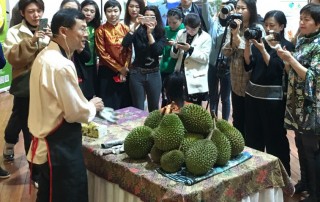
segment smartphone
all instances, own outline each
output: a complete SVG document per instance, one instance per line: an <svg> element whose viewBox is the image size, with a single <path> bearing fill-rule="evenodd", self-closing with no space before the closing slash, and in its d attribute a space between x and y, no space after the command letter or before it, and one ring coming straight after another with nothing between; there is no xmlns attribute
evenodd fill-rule
<svg viewBox="0 0 320 202"><path fill-rule="evenodd" d="M144 16L141 20L141 22L145 23L148 22L156 22L156 17L154 16Z"/></svg>
<svg viewBox="0 0 320 202"><path fill-rule="evenodd" d="M38 30L45 30L43 29L47 28L48 24L48 18L43 18L41 19L40 19L39 23Z"/></svg>
<svg viewBox="0 0 320 202"><path fill-rule="evenodd" d="M186 45L186 43L182 42L177 42L177 44L184 45Z"/></svg>

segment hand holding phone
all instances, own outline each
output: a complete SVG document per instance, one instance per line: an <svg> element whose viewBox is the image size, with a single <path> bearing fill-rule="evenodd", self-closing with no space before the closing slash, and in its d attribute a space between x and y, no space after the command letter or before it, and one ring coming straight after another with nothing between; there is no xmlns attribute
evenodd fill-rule
<svg viewBox="0 0 320 202"><path fill-rule="evenodd" d="M177 44L184 45L186 45L186 43L182 42L177 42Z"/></svg>
<svg viewBox="0 0 320 202"><path fill-rule="evenodd" d="M41 19L40 19L39 23L38 30L40 30L44 31L45 29L46 27L47 29L48 23L48 18L43 18Z"/></svg>
<svg viewBox="0 0 320 202"><path fill-rule="evenodd" d="M141 18L141 22L144 23L152 22L156 22L156 17L154 16L143 16L143 18Z"/></svg>

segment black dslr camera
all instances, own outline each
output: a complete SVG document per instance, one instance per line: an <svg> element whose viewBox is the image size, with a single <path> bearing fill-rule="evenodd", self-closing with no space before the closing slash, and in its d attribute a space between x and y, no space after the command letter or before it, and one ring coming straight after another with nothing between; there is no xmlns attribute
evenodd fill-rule
<svg viewBox="0 0 320 202"><path fill-rule="evenodd" d="M221 13L225 14L225 15L229 13L233 10L235 9L237 2L236 0L231 0L222 4L224 4L224 5L221 10Z"/></svg>
<svg viewBox="0 0 320 202"><path fill-rule="evenodd" d="M245 30L244 34L244 38L247 40L253 39L258 40L262 37L262 33L261 29L257 28L259 27L253 27L255 28L250 28L246 30Z"/></svg>
<svg viewBox="0 0 320 202"><path fill-rule="evenodd" d="M227 23L230 27L230 28L234 29L237 28L237 23L233 20L237 19L242 20L242 15L240 14L235 13L233 14L232 14L227 17L227 22L229 23Z"/></svg>

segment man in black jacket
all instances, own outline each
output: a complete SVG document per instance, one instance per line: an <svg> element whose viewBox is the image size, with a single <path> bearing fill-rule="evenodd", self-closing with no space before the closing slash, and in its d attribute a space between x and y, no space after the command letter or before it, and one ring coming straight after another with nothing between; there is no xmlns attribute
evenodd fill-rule
<svg viewBox="0 0 320 202"><path fill-rule="evenodd" d="M178 8L182 10L183 15L183 19L189 13L194 13L198 14L201 20L201 29L205 31L206 32L208 32L203 19L202 14L202 9L197 6L199 5L197 5L190 0L181 0L180 4L179 4Z"/></svg>

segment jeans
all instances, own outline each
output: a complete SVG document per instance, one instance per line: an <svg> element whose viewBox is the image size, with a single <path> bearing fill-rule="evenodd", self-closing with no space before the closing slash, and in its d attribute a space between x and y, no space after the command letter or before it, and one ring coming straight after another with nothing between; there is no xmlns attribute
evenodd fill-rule
<svg viewBox="0 0 320 202"><path fill-rule="evenodd" d="M158 71L151 73L145 73L147 74L141 73L141 72L139 68L134 68L130 70L130 76L129 86L132 98L133 106L139 109L144 110L144 102L147 95L148 107L149 112L159 109L159 103L162 85L160 71Z"/></svg>
<svg viewBox="0 0 320 202"><path fill-rule="evenodd" d="M226 120L230 119L229 118L230 112L230 99L231 87L230 74L226 74L223 78L219 78L217 75L217 67L214 65L209 64L208 75L209 98L210 108L211 113L213 113L214 112L217 117L218 115L218 110L219 100L221 96L222 110L222 118ZM220 89L219 86L219 82L220 84Z"/></svg>

